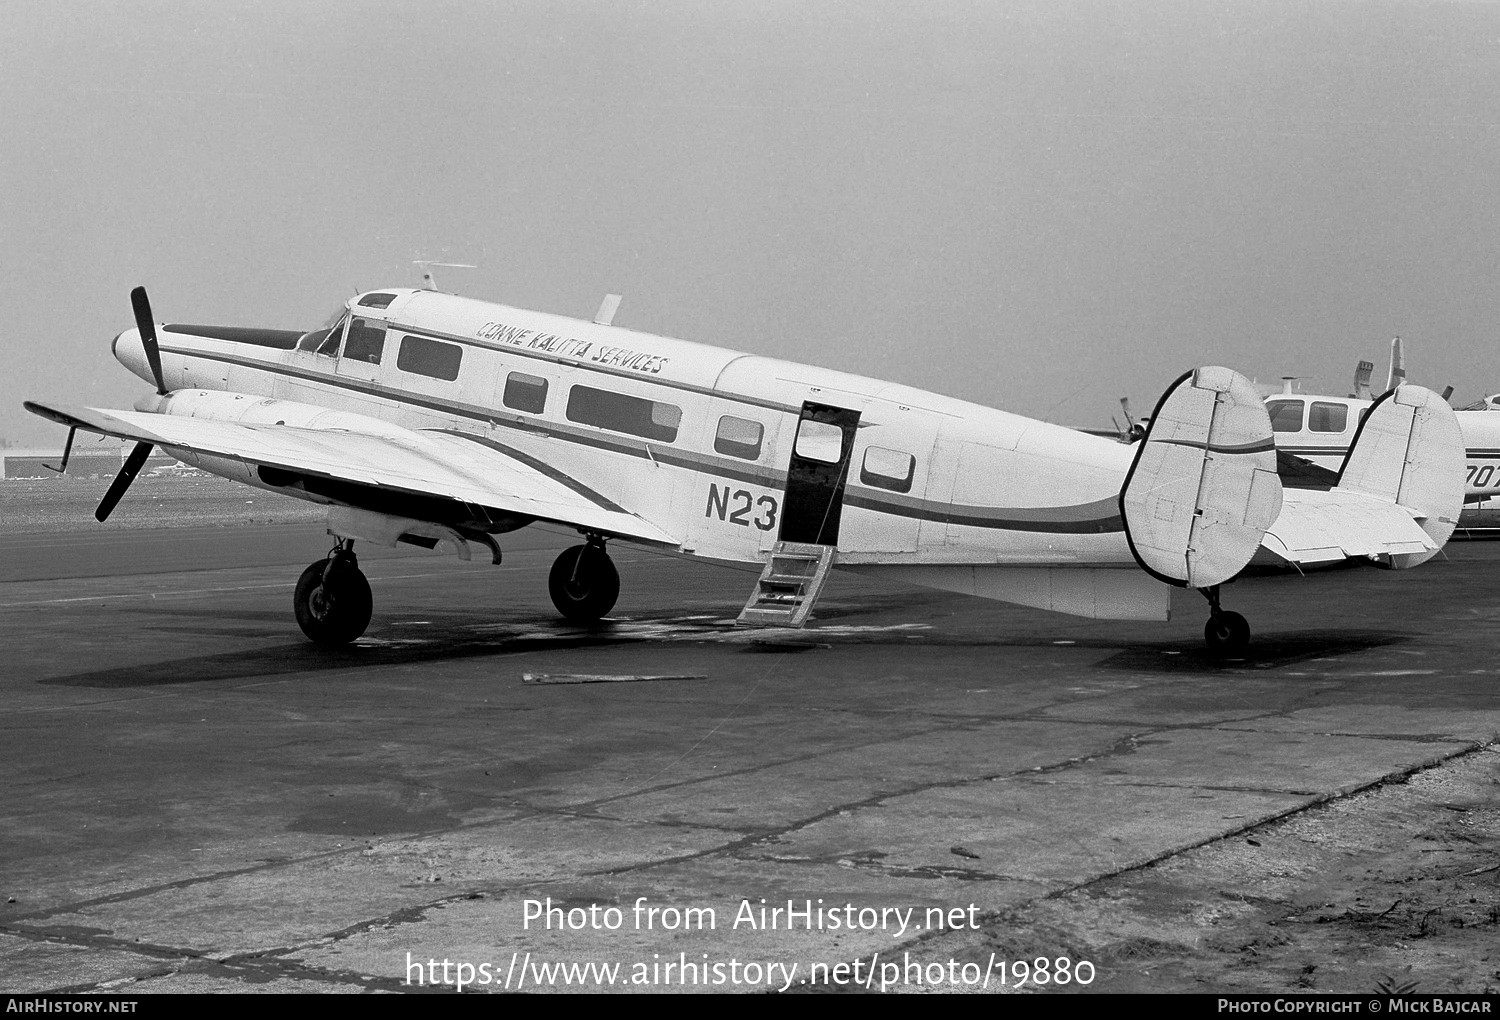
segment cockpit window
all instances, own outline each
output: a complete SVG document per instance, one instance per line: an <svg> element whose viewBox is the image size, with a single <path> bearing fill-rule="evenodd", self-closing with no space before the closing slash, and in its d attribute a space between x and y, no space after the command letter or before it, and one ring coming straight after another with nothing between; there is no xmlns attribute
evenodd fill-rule
<svg viewBox="0 0 1500 1020"><path fill-rule="evenodd" d="M315 353L326 356L333 357L337 356L343 336L346 320L341 320L330 328L326 336L318 346Z"/></svg>
<svg viewBox="0 0 1500 1020"><path fill-rule="evenodd" d="M385 336L384 323L360 318L354 318L349 327L343 354L344 358L374 364L380 364Z"/></svg>
<svg viewBox="0 0 1500 1020"><path fill-rule="evenodd" d="M323 327L304 334L296 344L298 350L333 356L337 354L339 341L342 337L348 314L342 309L329 319L325 320L327 324Z"/></svg>

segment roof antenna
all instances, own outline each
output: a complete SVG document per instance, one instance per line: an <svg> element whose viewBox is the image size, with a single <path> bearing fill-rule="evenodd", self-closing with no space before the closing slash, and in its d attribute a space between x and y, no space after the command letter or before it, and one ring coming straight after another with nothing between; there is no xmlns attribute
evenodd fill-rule
<svg viewBox="0 0 1500 1020"><path fill-rule="evenodd" d="M606 294L593 320L594 324L611 325L614 317L617 312L622 300L622 295L616 294Z"/></svg>
<svg viewBox="0 0 1500 1020"><path fill-rule="evenodd" d="M422 289L438 292L439 288L436 284L431 268L435 266L451 268L464 268L473 269L478 267L471 264L450 263L430 260L413 260L413 264L422 267Z"/></svg>

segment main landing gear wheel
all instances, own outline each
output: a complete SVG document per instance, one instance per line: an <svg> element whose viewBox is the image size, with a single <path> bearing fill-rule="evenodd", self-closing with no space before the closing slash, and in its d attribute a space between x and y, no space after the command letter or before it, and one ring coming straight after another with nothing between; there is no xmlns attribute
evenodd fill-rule
<svg viewBox="0 0 1500 1020"><path fill-rule="evenodd" d="M370 585L358 567L351 542L340 544L328 558L309 565L300 576L294 592L294 608L297 621L306 636L319 645L333 647L348 644L363 634L371 618L373 603Z"/></svg>
<svg viewBox="0 0 1500 1020"><path fill-rule="evenodd" d="M1204 635L1210 657L1224 659L1244 658L1250 639L1250 629L1247 621L1241 614L1220 609L1218 585L1201 591L1210 603L1211 615L1205 626Z"/></svg>
<svg viewBox="0 0 1500 1020"><path fill-rule="evenodd" d="M568 620L577 623L595 623L613 608L619 593L619 574L600 541L592 540L587 544L569 548L558 556L549 574L549 592L556 608Z"/></svg>
<svg viewBox="0 0 1500 1020"><path fill-rule="evenodd" d="M1209 652L1212 657L1230 659L1243 657L1248 647L1250 636L1250 629L1247 621L1242 615L1231 611L1223 611L1218 614L1210 617L1205 626L1204 633Z"/></svg>

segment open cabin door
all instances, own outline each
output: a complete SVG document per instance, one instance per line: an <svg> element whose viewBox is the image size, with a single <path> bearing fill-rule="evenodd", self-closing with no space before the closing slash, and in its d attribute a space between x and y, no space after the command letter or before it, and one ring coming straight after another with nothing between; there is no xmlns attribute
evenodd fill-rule
<svg viewBox="0 0 1500 1020"><path fill-rule="evenodd" d="M805 401L802 408L790 458L778 541L831 546L837 546L844 494L860 411Z"/></svg>

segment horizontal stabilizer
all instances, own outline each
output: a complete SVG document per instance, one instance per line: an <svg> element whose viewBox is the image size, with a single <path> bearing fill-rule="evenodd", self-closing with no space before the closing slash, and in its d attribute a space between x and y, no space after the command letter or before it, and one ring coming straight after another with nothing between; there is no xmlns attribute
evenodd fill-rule
<svg viewBox="0 0 1500 1020"><path fill-rule="evenodd" d="M1264 533L1281 509L1282 491L1269 415L1252 382L1227 368L1205 367L1185 374L1169 388L1156 408L1121 492L1120 505L1131 550L1140 566L1154 577L1173 585L1207 588L1229 580L1247 565L1260 547Z"/></svg>
<svg viewBox="0 0 1500 1020"><path fill-rule="evenodd" d="M1325 565L1352 557L1383 558L1433 554L1439 547L1403 506L1365 494L1343 490L1317 491L1286 489L1281 513L1266 534L1263 545L1265 553L1254 562L1271 565L1283 561L1308 566Z"/></svg>

